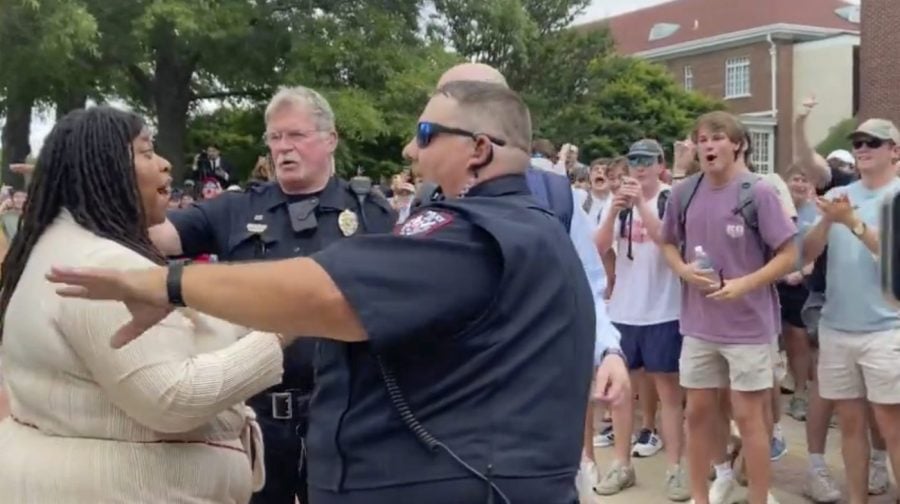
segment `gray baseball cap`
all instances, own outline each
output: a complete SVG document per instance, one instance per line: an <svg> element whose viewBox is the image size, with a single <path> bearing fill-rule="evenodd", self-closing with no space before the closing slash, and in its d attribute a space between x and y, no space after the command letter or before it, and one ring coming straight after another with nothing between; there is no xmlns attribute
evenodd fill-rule
<svg viewBox="0 0 900 504"><path fill-rule="evenodd" d="M660 144L656 140L650 139L643 139L632 144L627 155L628 158L639 157L664 157L664 152Z"/></svg>

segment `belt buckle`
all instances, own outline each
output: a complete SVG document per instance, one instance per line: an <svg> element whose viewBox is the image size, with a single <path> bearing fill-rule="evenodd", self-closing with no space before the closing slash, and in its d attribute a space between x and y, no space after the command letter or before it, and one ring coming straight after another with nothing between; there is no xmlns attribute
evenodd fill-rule
<svg viewBox="0 0 900 504"><path fill-rule="evenodd" d="M292 394L289 392L280 392L278 393L271 393L270 395L272 403L272 418L282 420L288 420L293 418L293 407Z"/></svg>

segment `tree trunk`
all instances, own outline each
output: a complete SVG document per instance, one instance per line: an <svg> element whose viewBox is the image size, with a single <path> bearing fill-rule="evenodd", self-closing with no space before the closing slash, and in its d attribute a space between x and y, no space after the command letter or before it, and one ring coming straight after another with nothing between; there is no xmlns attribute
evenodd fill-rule
<svg viewBox="0 0 900 504"><path fill-rule="evenodd" d="M7 98L6 121L2 130L2 143L3 147L2 154L2 181L4 185L10 185L17 189L25 188L25 180L21 175L12 172L9 167L12 163L25 162L31 152L30 141L30 132L32 108L35 100L24 93L10 92Z"/></svg>
<svg viewBox="0 0 900 504"><path fill-rule="evenodd" d="M176 37L173 31L169 36L159 38L156 49L155 74L150 85L154 108L157 114L158 126L156 147L158 152L172 164L174 179L179 182L183 180L186 172L186 160L189 154L185 152L188 112L193 99L192 84L193 75L199 60L197 55L177 48L175 43Z"/></svg>
<svg viewBox="0 0 900 504"><path fill-rule="evenodd" d="M87 89L74 89L76 90L71 90L58 97L55 101L56 120L58 120L73 110L84 108L86 104L88 93Z"/></svg>

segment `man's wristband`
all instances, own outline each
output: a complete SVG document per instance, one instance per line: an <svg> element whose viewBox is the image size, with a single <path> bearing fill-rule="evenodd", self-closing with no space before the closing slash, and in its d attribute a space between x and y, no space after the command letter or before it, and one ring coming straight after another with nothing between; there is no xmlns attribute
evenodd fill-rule
<svg viewBox="0 0 900 504"><path fill-rule="evenodd" d="M166 282L167 294L169 304L178 307L185 307L186 305L182 296L182 279L185 262L178 261L172 263L168 266Z"/></svg>

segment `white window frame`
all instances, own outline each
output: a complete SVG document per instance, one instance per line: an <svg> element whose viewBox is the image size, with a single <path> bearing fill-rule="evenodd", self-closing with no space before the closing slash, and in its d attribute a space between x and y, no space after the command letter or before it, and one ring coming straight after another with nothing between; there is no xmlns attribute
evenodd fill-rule
<svg viewBox="0 0 900 504"><path fill-rule="evenodd" d="M771 174L775 172L775 133L774 128L768 127L749 127L753 151L751 155L751 161L757 173L762 174Z"/></svg>
<svg viewBox="0 0 900 504"><path fill-rule="evenodd" d="M725 99L729 99L742 98L751 96L751 62L750 57L735 57L726 59L725 68Z"/></svg>
<svg viewBox="0 0 900 504"><path fill-rule="evenodd" d="M693 70L691 65L686 65L683 70L683 85L685 91L693 91L694 85L694 79Z"/></svg>

